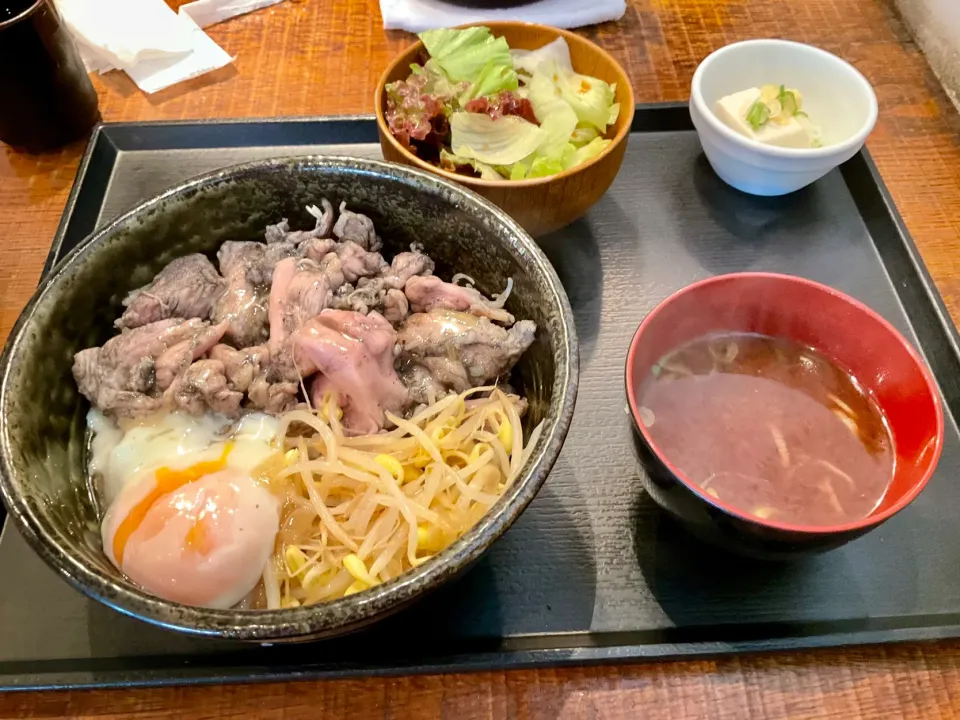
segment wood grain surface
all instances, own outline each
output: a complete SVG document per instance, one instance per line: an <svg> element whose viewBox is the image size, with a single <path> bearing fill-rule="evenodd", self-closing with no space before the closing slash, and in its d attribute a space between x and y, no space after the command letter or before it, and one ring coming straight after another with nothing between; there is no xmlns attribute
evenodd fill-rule
<svg viewBox="0 0 960 720"><path fill-rule="evenodd" d="M15 694L0 697L0 718L454 718L458 720L493 717L546 718L907 718L960 716L960 644L949 643L745 657L709 662L662 663L636 666L489 673L473 675L223 687ZM884 0L631 0L623 21L584 30L626 66L639 102L686 100L692 70L707 53L729 42L754 37L782 37L817 44L850 60L874 84L880 103L880 119L868 145L955 320L960 320L960 122L919 51ZM372 92L380 72L411 37L383 31L375 0L287 0L278 6L213 27L209 34L237 60L232 66L153 96L145 96L123 75L115 72L95 81L106 121L259 116L296 116L372 112ZM55 154L31 158L5 149L0 157L0 342L4 339L36 283L77 168L81 144Z"/></svg>

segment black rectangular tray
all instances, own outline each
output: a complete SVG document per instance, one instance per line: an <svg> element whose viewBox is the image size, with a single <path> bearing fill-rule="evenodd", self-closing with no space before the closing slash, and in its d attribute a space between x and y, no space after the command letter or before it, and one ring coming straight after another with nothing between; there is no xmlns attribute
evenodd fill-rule
<svg viewBox="0 0 960 720"><path fill-rule="evenodd" d="M184 637L120 615L70 589L35 556L8 522L0 546L0 688L146 685L467 670L617 661L953 637L960 636L960 552L954 509L960 506L960 436L954 419L960 406L960 358L956 332L876 171L865 152L802 192L781 199L750 198L725 187L708 168L684 106L640 107L622 171L610 191L586 218L541 242L569 292L581 341L580 399L565 448L541 493L518 522L466 576L397 617L350 638L303 646L255 647ZM763 564L722 556L686 536L645 497L630 449L622 379L625 355L632 333L645 314L671 291L711 274L750 269L790 272L835 286L877 309L920 348L939 380L948 411L947 438L941 464L929 487L908 509L872 533L839 550L788 564ZM98 129L81 167L50 255L49 268L97 226L135 203L191 175L260 157L315 153L379 157L374 121L365 117L310 120L108 125Z"/></svg>

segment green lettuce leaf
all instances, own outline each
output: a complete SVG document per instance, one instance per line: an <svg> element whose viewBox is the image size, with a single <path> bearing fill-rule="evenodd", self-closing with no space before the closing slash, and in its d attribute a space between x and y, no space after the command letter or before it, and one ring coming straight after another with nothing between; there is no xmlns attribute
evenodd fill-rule
<svg viewBox="0 0 960 720"><path fill-rule="evenodd" d="M565 72L574 72L568 44L563 37L558 37L556 40L536 50L528 50L516 49L511 51L514 66L519 70L533 76L543 64L552 63L559 69Z"/></svg>
<svg viewBox="0 0 960 720"><path fill-rule="evenodd" d="M578 166L596 156L611 144L611 140L598 137L581 147L577 147L572 141L552 147L549 152L537 151L531 156L508 167L500 167L496 170L502 175L512 180L529 179L551 176Z"/></svg>
<svg viewBox="0 0 960 720"><path fill-rule="evenodd" d="M534 153L540 146L545 136L541 128L516 116L503 116L494 120L487 115L478 113L456 112L449 117L451 129L451 144L454 154L494 166L508 166L521 161Z"/></svg>
<svg viewBox="0 0 960 720"><path fill-rule="evenodd" d="M569 103L562 99L559 89L547 74L538 73L532 76L525 86L527 90L527 96L539 121L544 122L552 112L565 107L570 109Z"/></svg>
<svg viewBox="0 0 960 720"><path fill-rule="evenodd" d="M534 159L531 165L528 177L532 178L549 176L557 174L573 166L573 160L576 150L570 141L555 147L548 153L542 154Z"/></svg>
<svg viewBox="0 0 960 720"><path fill-rule="evenodd" d="M471 86L459 94L459 104L507 90L527 95L540 126L516 116L502 116L495 120L482 113L454 112L450 117L452 153L443 150L441 160L444 165L459 166L468 165L486 179L503 178L518 180L552 176L588 161L603 151L612 142L601 136L619 115L619 106L615 101L615 87L595 78L575 73L569 63L569 50L565 42L555 42L537 51L513 53L517 68L529 74L522 88L518 86L517 73L486 28L472 28L465 31L431 31L421 36L441 74L452 81L462 82L471 73Z"/></svg>
<svg viewBox="0 0 960 720"><path fill-rule="evenodd" d="M461 106L473 99L490 95L494 95L502 91L516 91L519 87L519 80L516 72L511 65L497 65L491 60L484 68L476 79L459 97L459 102Z"/></svg>
<svg viewBox="0 0 960 720"><path fill-rule="evenodd" d="M519 162L508 168L504 168L507 172L504 174L508 175L510 180L518 180L525 179L529 170L529 165L523 162Z"/></svg>
<svg viewBox="0 0 960 720"><path fill-rule="evenodd" d="M578 166L583 163L599 154L607 147L611 144L611 140L597 137L585 146L575 149L573 153L569 158L568 163L564 168L567 169Z"/></svg>
<svg viewBox="0 0 960 720"><path fill-rule="evenodd" d="M529 99L537 118L541 123L544 138L539 150L541 154L556 154L555 151L571 141L571 137L577 126L578 119L572 107L561 97L557 88L548 76L538 73L533 76L527 86L529 90Z"/></svg>
<svg viewBox="0 0 960 720"><path fill-rule="evenodd" d="M608 126L613 125L617 120L619 116L620 108L620 103L614 103L610 106L609 113L607 122ZM611 86L615 94L616 86L615 84Z"/></svg>
<svg viewBox="0 0 960 720"><path fill-rule="evenodd" d="M590 127L577 127L572 134L571 141L579 147L586 144L599 137L599 133L596 128Z"/></svg>
<svg viewBox="0 0 960 720"><path fill-rule="evenodd" d="M571 110L568 117L566 113L557 113L548 117L541 125L541 130L543 134L543 140L537 150L539 155L555 155L562 154L567 145L571 145L572 135L576 123L576 119Z"/></svg>
<svg viewBox="0 0 960 720"><path fill-rule="evenodd" d="M541 157L534 160L526 177L530 179L543 177L547 177L558 174L564 170L562 160L558 157Z"/></svg>
<svg viewBox="0 0 960 720"><path fill-rule="evenodd" d="M513 67L509 46L504 38L494 38L488 27L473 27L460 30L450 29L440 29L423 32L418 36L431 56L453 82L474 82L489 63L496 67Z"/></svg>
<svg viewBox="0 0 960 720"><path fill-rule="evenodd" d="M442 168L449 169L467 165L471 167L479 174L481 179L488 180L503 180L505 179L496 169L489 165L471 158L464 157L451 153L445 149L441 149L440 156L440 164Z"/></svg>
<svg viewBox="0 0 960 720"><path fill-rule="evenodd" d="M443 70L435 60L430 59L422 66L415 63L411 65L412 74L423 78L424 83L422 93L436 95L446 99L451 99L468 87L467 83L454 83L447 76Z"/></svg>
<svg viewBox="0 0 960 720"><path fill-rule="evenodd" d="M581 125L591 126L602 132L606 131L607 126L619 115L619 107L615 102L615 86L593 77L561 71L553 62L543 64L537 75L543 75L553 82L558 90L561 98L568 103L575 113Z"/></svg>

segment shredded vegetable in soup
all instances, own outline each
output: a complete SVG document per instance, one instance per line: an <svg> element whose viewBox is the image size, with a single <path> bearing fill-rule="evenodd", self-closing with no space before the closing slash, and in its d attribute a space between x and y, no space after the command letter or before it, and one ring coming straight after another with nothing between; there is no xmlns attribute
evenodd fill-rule
<svg viewBox="0 0 960 720"><path fill-rule="evenodd" d="M662 455L709 495L761 519L812 526L828 526L858 520L870 514L881 501L892 478L895 456L892 438L880 408L851 375L823 355L790 341L760 335L724 334L700 338L669 353L658 362L642 386L639 416Z"/></svg>
<svg viewBox="0 0 960 720"><path fill-rule="evenodd" d="M270 488L282 501L281 522L273 561L265 568L262 587L254 594L253 607L293 607L339 598L379 585L418 565L444 549L477 523L516 478L540 430L524 445L519 400L494 388L479 388L439 401L406 420L394 416L395 429L386 433L352 437L344 435L336 411L322 408L317 412L294 410L281 418L281 434L286 452L271 459L261 468Z"/></svg>

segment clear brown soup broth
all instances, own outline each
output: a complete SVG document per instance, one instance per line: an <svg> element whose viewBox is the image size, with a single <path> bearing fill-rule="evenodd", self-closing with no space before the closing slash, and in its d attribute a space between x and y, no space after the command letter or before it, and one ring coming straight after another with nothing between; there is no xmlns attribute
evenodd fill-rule
<svg viewBox="0 0 960 720"><path fill-rule="evenodd" d="M811 526L836 525L864 518L879 505L893 476L895 453L886 421L877 404L846 371L815 351L787 340L752 334L727 334L702 337L669 353L659 361L640 389L640 416L662 455L696 484L718 499L743 511L771 521Z"/></svg>

